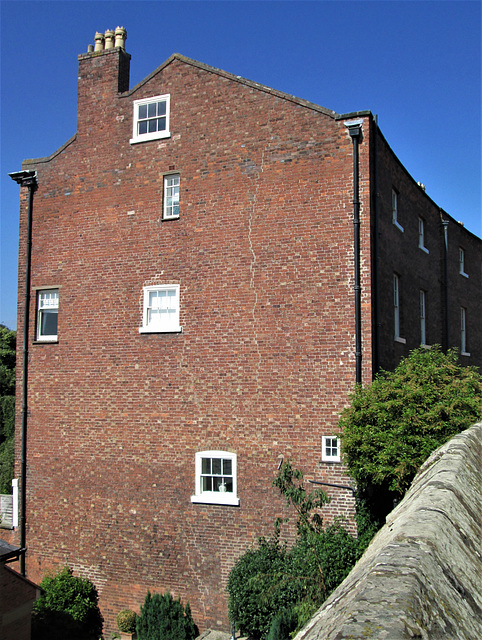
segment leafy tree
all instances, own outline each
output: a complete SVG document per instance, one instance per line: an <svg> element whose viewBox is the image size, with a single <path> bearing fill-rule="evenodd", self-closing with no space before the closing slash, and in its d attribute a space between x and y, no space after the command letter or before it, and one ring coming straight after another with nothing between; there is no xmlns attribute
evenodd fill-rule
<svg viewBox="0 0 482 640"><path fill-rule="evenodd" d="M33 604L32 631L32 640L85 640L98 640L102 633L103 619L98 604L98 594L96 588L90 580L74 576L70 568L64 567L56 576L45 576L40 585L42 592L41 597Z"/></svg>
<svg viewBox="0 0 482 640"><path fill-rule="evenodd" d="M15 369L16 347L16 332L11 330L0 324L0 493L12 493L11 481L14 473L14 436L15 414Z"/></svg>
<svg viewBox="0 0 482 640"><path fill-rule="evenodd" d="M148 590L144 604L141 608L140 616L137 619L137 634L138 640L194 640L197 634L197 628L192 617L189 602L184 608L180 599L174 600L172 596L168 591L166 594L153 594L152 596Z"/></svg>
<svg viewBox="0 0 482 640"><path fill-rule="evenodd" d="M456 434L467 428L480 419L482 414L482 379L475 368L461 366L458 362L456 349L444 354L438 345L429 350L422 348L412 351L393 372L382 371L368 388L358 386L351 398L351 404L341 415L340 423L343 458L362 493L369 495L375 490L400 498L408 488L421 465L432 452Z"/></svg>

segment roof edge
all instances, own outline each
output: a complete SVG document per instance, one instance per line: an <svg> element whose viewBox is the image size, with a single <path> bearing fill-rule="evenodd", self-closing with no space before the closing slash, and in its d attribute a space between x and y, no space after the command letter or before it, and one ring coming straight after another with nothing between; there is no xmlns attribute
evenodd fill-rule
<svg viewBox="0 0 482 640"><path fill-rule="evenodd" d="M50 155L45 157L26 159L22 161L22 169L23 169L29 166L44 163L48 163L58 155L64 151L67 147L75 141L77 134L75 134L60 147Z"/></svg>
<svg viewBox="0 0 482 640"><path fill-rule="evenodd" d="M215 74L230 80L294 103L316 111L337 120L346 116L343 116L332 110L323 107L314 103L283 92L264 85L230 73L220 69L195 60L178 53L174 53L163 63L150 74L131 89L124 93L119 97L126 97L130 96L175 60L179 61L210 73ZM357 112L356 113L367 115L372 112Z"/></svg>

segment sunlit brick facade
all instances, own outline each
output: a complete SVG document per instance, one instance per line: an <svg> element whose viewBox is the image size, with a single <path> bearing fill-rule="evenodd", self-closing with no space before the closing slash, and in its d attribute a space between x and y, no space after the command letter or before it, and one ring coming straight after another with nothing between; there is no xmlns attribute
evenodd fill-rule
<svg viewBox="0 0 482 640"><path fill-rule="evenodd" d="M451 343L458 346L457 308L467 306L467 364L481 364L480 316L481 242L438 208L399 163L367 111L342 115L175 54L135 87L129 90L129 55L118 47L79 55L78 132L51 157L25 161L23 169L38 172L34 197L28 382L27 575L39 581L48 568L67 564L96 583L109 632L120 609L139 608L147 591L169 591L189 602L199 628L228 628L226 580L234 561L262 535L271 534L274 518L287 512L271 485L281 460L291 459L308 480L344 485L350 482L342 463L322 455L322 437L336 436L338 417L355 385L354 236L354 145L346 124L355 121L360 128L359 147L361 354L363 384L369 383L378 367L390 368L420 342L419 290L427 290L427 340L432 344L447 340L443 292L460 297L450 305ZM23 188L21 199L18 345L22 344L27 195ZM353 496L347 489L326 487L332 499L324 517L343 516L353 523ZM444 219L448 222L448 270L458 269L455 246L466 248L468 278L455 273L444 287ZM394 340L393 274L400 277L400 335ZM427 252L418 247L418 216L424 218ZM393 223L392 192L398 193L399 227Z"/></svg>

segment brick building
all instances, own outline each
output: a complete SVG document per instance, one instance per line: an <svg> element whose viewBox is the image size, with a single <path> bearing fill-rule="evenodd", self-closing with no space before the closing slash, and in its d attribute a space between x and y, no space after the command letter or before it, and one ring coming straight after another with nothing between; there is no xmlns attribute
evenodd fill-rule
<svg viewBox="0 0 482 640"><path fill-rule="evenodd" d="M24 161L22 171L11 175L22 185L21 199L18 345L22 344L26 281L31 295L28 331L28 415L19 415L18 469L20 475L20 428L25 421L27 461L26 502L27 575L38 582L48 568L67 564L97 584L108 631L119 609L140 607L147 590L168 590L190 603L200 629L228 627L225 582L235 559L261 535L270 535L274 518L285 512L271 485L281 459L291 459L308 480L342 485L350 482L338 457L337 420L357 379L368 384L378 367L390 368L420 343L461 346L465 363L482 365L480 326L481 241L439 209L397 160L368 111L341 114L175 54L131 90L129 86L129 56L125 51L123 31L96 36L95 50L79 56L78 132L50 157ZM351 491L327 487L332 500L325 517L354 516ZM32 220L31 275L26 274L29 214Z"/></svg>

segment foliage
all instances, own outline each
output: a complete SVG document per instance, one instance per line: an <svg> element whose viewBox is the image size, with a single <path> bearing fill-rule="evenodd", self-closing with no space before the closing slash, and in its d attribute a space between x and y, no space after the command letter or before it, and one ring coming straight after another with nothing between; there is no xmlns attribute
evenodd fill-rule
<svg viewBox="0 0 482 640"><path fill-rule="evenodd" d="M296 628L298 624L298 616L294 609L283 609L273 618L267 638L267 640L290 640L291 634Z"/></svg>
<svg viewBox="0 0 482 640"><path fill-rule="evenodd" d="M120 631L127 633L135 633L136 629L137 617L137 613L129 609L126 609L119 612L116 619L117 625Z"/></svg>
<svg viewBox="0 0 482 640"><path fill-rule="evenodd" d="M40 586L42 591L40 598L33 604L34 614L32 620L32 640L63 640L67 638L71 640L98 640L102 632L103 619L98 606L98 594L96 588L90 580L73 576L72 569L65 567L55 576L48 575L43 579Z"/></svg>
<svg viewBox="0 0 482 640"><path fill-rule="evenodd" d="M275 522L275 536L271 539L259 538L257 549L252 549L241 556L233 568L228 579L229 607L230 617L243 634L258 638L278 638L283 640L288 632L300 629L328 596L346 576L360 556L360 549L358 540L345 531L339 522L325 528L318 510L329 500L320 488L308 493L303 484L303 474L288 462L281 467L273 483L297 514L297 539L291 549L279 542L280 522ZM295 615L296 623L290 628Z"/></svg>
<svg viewBox="0 0 482 640"><path fill-rule="evenodd" d="M243 635L259 638L266 637L269 631L272 619L282 608L290 608L304 597L305 580L298 578L293 570L291 559L286 546L279 543L278 537L271 539L259 538L258 548L249 550L240 557L230 573L228 580L229 604L229 615Z"/></svg>
<svg viewBox="0 0 482 640"><path fill-rule="evenodd" d="M299 534L307 531L320 532L323 528L322 518L316 510L321 509L323 505L329 502L329 499L324 491L320 489L314 489L311 493L307 493L303 483L303 474L300 470L293 468L292 464L288 461L282 465L275 480L272 485L279 489L281 495L285 498L288 505L294 507L297 513L297 527ZM280 526L280 521L275 522L275 526Z"/></svg>
<svg viewBox="0 0 482 640"><path fill-rule="evenodd" d="M14 474L14 436L15 414L15 381L16 333L0 324L0 493L12 493L11 481Z"/></svg>
<svg viewBox="0 0 482 640"><path fill-rule="evenodd" d="M482 379L474 367L463 367L458 363L456 349L444 354L437 345L429 350L422 348L412 351L393 372L382 371L370 386L364 388L358 386L351 398L351 405L341 414L340 427L342 434L342 454L350 472L362 490L376 487L394 492L398 496L403 496L421 465L432 452L456 434L470 426L482 416Z"/></svg>
<svg viewBox="0 0 482 640"><path fill-rule="evenodd" d="M179 597L176 601L168 591L166 594L153 594L152 596L148 590L140 615L137 620L137 630L138 640L193 640L197 634L197 629L192 617L189 602L184 608Z"/></svg>

